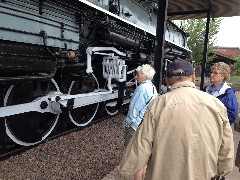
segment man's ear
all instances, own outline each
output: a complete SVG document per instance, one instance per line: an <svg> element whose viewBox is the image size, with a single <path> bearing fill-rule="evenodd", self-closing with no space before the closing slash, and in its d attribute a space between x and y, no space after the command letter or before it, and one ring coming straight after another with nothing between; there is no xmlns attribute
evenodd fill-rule
<svg viewBox="0 0 240 180"><path fill-rule="evenodd" d="M166 77L166 82L168 86L171 86L173 83L170 77Z"/></svg>
<svg viewBox="0 0 240 180"><path fill-rule="evenodd" d="M196 78L195 73L194 73L191 78L193 83L195 84L195 82Z"/></svg>

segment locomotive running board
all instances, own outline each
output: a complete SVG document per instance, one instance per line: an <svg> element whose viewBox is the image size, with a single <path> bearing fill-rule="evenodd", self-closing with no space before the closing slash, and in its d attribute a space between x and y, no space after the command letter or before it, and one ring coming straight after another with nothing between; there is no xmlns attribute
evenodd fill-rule
<svg viewBox="0 0 240 180"><path fill-rule="evenodd" d="M86 94L81 94L73 95L63 94L59 92L51 92L46 96L37 99L29 103L20 104L16 105L1 107L0 108L0 117L4 117L30 112L39 112L44 113L48 112L56 114L62 113L64 109L69 110L83 106L85 106L91 104L102 102L104 101L113 99L118 98L118 91L116 90L114 91L108 91L94 92Z"/></svg>

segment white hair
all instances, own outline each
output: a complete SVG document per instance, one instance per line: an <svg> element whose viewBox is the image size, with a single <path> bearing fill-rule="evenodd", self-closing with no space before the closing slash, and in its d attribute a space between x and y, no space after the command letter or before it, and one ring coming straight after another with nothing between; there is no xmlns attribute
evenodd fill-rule
<svg viewBox="0 0 240 180"><path fill-rule="evenodd" d="M138 72L142 72L144 76L147 80L152 80L154 75L155 75L155 71L153 67L152 66L148 64L143 64L145 65L139 66L137 67L136 71Z"/></svg>

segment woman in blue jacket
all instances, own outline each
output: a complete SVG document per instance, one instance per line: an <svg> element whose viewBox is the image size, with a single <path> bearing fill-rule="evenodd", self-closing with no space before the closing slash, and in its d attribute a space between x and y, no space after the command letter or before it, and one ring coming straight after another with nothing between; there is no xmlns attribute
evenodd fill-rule
<svg viewBox="0 0 240 180"><path fill-rule="evenodd" d="M211 72L210 79L211 84L206 88L206 92L207 92L215 97L216 97L224 104L227 109L228 116L230 124L231 124L234 122L238 115L238 104L235 92L235 90L230 87L226 82L230 76L230 69L229 65L223 62L217 62L219 63L215 63L211 68Z"/></svg>
<svg viewBox="0 0 240 180"><path fill-rule="evenodd" d="M130 102L129 109L127 115L124 120L125 131L124 136L125 142L125 146L127 146L138 127L142 120L145 112L149 103L155 98L156 98L158 94L156 89L152 82L153 77L155 73L154 69L151 65L147 64L143 64L145 65L139 66L137 68L135 74L135 78L137 82L138 86L135 90ZM147 167L145 166L143 169L139 170L139 172L134 176L134 180L142 180L144 177L145 172Z"/></svg>

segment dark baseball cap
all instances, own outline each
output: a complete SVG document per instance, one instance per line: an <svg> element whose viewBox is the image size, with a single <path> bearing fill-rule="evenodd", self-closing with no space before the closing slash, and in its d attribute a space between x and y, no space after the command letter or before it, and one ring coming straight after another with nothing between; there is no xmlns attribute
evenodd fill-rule
<svg viewBox="0 0 240 180"><path fill-rule="evenodd" d="M176 59L176 60L172 62L167 65L167 77L178 76L189 76L193 74L194 73L194 69L192 64L189 61L180 59Z"/></svg>

